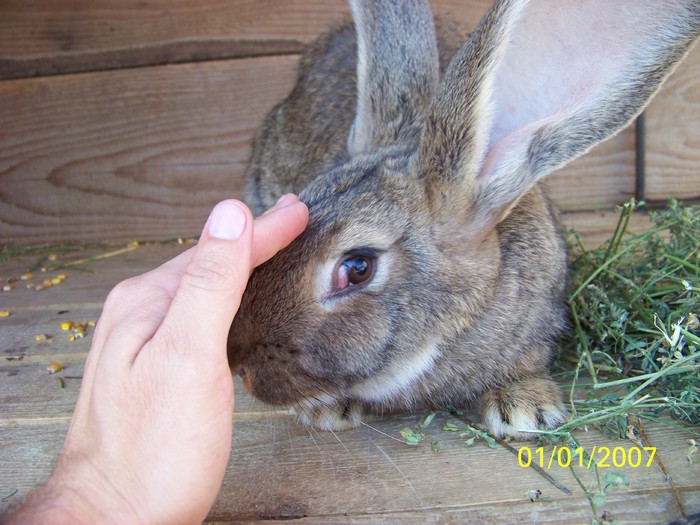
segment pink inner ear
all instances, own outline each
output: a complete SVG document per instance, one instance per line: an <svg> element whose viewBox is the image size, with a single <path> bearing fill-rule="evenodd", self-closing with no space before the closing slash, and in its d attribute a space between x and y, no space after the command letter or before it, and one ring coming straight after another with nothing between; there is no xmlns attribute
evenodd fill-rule
<svg viewBox="0 0 700 525"><path fill-rule="evenodd" d="M658 36L670 15L660 14L666 2L655 0L534 0L527 5L515 26L512 36L492 81L491 100L494 109L493 120L489 135L489 144L494 145L511 132L517 129L571 110L593 98L603 98L616 79L628 72L630 62L635 55L644 55L644 46Z"/></svg>
<svg viewBox="0 0 700 525"><path fill-rule="evenodd" d="M519 169L526 158L527 152L533 133L544 125L544 120L536 123L512 130L501 136L495 144L490 145L483 163L477 177L482 179L483 183L489 184L488 180L503 170L515 172ZM512 188L516 192L518 188Z"/></svg>

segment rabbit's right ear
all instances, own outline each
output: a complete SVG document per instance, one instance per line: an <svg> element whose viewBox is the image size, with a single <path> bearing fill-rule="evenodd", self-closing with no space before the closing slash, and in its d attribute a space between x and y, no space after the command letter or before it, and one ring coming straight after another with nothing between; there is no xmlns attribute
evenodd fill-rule
<svg viewBox="0 0 700 525"><path fill-rule="evenodd" d="M468 43L456 54L435 95L422 138L419 161L436 222L459 234L470 231L486 233L503 219L519 199L540 179L619 131L640 113L668 75L691 48L700 31L700 0L497 0Z"/></svg>
<svg viewBox="0 0 700 525"><path fill-rule="evenodd" d="M357 111L348 141L348 151L354 155L396 142L401 142L407 137L418 135L424 115L437 85L438 77L438 54L433 17L428 3L424 0L351 0L350 4L357 35L358 49L357 74Z"/></svg>

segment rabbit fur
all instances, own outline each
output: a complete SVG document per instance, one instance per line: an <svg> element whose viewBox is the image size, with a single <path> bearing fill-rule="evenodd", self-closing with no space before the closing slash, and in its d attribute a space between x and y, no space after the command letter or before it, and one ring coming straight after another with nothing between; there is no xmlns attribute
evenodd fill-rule
<svg viewBox="0 0 700 525"><path fill-rule="evenodd" d="M452 25L435 21L428 4L420 0L351 0L353 22L339 25L310 46L300 59L296 84L288 97L271 110L257 134L248 175L248 204L259 215L287 192L296 192L309 208L309 226L292 244L253 272L228 338L229 363L253 394L267 403L296 407L302 421L332 431L357 426L368 412L477 404L485 427L495 436L531 437L538 429L553 429L568 417L559 389L547 369L568 320L565 304L568 259L557 216L541 179L626 126L642 109L696 40L700 25L700 2L643 0L497 0L466 44Z"/></svg>

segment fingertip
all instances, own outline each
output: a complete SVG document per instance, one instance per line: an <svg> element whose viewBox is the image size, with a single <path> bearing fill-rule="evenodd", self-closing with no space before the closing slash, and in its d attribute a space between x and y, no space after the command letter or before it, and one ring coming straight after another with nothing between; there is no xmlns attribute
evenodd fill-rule
<svg viewBox="0 0 700 525"><path fill-rule="evenodd" d="M281 196L275 204L275 205L269 208L260 215L261 217L269 215L276 212L280 209L300 203L301 201L298 196L292 193L288 193Z"/></svg>
<svg viewBox="0 0 700 525"><path fill-rule="evenodd" d="M304 231L308 223L309 212L307 206L293 194L289 194L280 199L280 203L256 219L254 235L253 260L255 266L267 261L279 251L287 246Z"/></svg>
<svg viewBox="0 0 700 525"><path fill-rule="evenodd" d="M238 240L242 237L252 220L252 214L245 204L237 200L230 199L218 203L213 209L205 226L205 231L209 237L217 239L234 241Z"/></svg>

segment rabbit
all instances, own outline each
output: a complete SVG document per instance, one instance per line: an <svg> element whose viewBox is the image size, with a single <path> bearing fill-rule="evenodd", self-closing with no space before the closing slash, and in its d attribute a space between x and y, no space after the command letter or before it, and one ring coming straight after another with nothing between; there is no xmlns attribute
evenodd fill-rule
<svg viewBox="0 0 700 525"><path fill-rule="evenodd" d="M566 305L567 255L556 208L548 197L542 178L624 128L640 112L697 39L700 28L700 3L696 0L496 0L466 43L450 24L436 23L428 3L421 0L350 0L352 23L340 24L308 47L299 61L297 81L289 96L272 109L257 133L247 176L247 201L258 215L285 193L296 192L309 208L309 226L295 241L253 272L227 340L229 363L253 395L270 404L295 407L301 422L332 431L359 426L368 413L433 408L477 406L483 424L494 437L532 438L538 431L556 428L568 418L562 394L547 369L569 321Z"/></svg>

